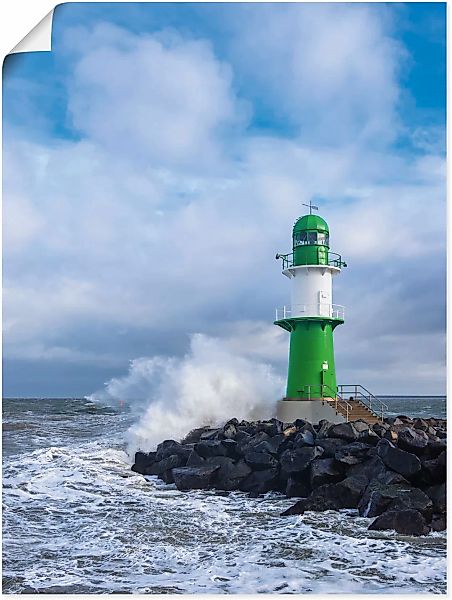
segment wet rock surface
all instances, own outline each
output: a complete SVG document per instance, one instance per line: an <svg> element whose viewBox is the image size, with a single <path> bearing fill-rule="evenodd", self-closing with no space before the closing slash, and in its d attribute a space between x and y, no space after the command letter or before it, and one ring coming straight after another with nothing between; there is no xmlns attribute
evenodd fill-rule
<svg viewBox="0 0 452 600"><path fill-rule="evenodd" d="M446 421L439 419L412 419L404 415L371 425L363 421L335 424L323 420L315 425L301 419L291 423L283 423L275 419L253 422L232 419L219 428L202 427L189 432L182 441L165 440L152 452L137 452L132 470L145 475L155 475L167 483L174 483L179 490L212 489L227 491L239 490L255 496L274 491L299 500L282 515L297 515L309 511L356 509L362 517L376 517L368 529L377 530L390 529L404 535L424 535L431 531L443 531L446 527L446 450L447 440Z"/></svg>

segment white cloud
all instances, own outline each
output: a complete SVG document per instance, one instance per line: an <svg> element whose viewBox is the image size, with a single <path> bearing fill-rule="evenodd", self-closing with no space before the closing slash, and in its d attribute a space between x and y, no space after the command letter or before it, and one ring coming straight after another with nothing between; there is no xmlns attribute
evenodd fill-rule
<svg viewBox="0 0 452 600"><path fill-rule="evenodd" d="M390 307L401 301L395 281L406 281L406 263L415 260L421 270L444 255L444 159L435 153L406 157L385 145L398 126L396 108L399 89L396 76L401 54L374 8L360 5L296 5L288 7L265 7L237 29L233 39L242 61L233 67L217 59L207 42L188 40L169 33L138 36L108 25L72 33L67 45L77 52L70 82L70 113L83 139L49 144L19 140L7 142L5 172L5 354L20 358L52 357L80 362L93 355L89 324L101 322L112 328L170 332L181 337L197 331L220 332L226 347L247 357L283 364L288 340L272 323L274 306L288 302L289 288L273 258L277 251L289 251L291 226L305 201L316 195L328 199L320 206L332 229L332 251L342 252L350 267L337 281L335 302L347 305L347 314L353 315L338 338L340 351L349 358L348 370L357 358L340 343L362 348L359 358L368 363L385 350L384 336L398 328L390 318ZM234 76L241 77L248 72L252 81L301 128L293 139L284 139L274 132L265 137L246 130L242 100L237 96ZM401 333L389 343L396 348L390 381L403 383L401 352L427 366L430 354L436 358L423 377L433 386L442 385L442 342L431 335L417 355ZM77 328L85 329L83 344L75 347L70 335ZM98 355L114 360L106 342ZM422 299L424 306L436 307L433 294ZM359 345L369 332L374 337L364 346ZM415 291L405 303L417 304ZM372 329L377 319L381 330Z"/></svg>

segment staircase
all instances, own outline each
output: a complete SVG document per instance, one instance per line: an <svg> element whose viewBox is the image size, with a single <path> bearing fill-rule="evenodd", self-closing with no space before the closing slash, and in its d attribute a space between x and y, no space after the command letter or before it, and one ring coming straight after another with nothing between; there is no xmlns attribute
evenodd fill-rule
<svg viewBox="0 0 452 600"><path fill-rule="evenodd" d="M351 407L348 411L348 421L350 422L358 420L362 420L370 424L380 423L382 421L380 417L375 413L368 408L368 407L358 400L353 399L353 400L350 399L346 401ZM346 411L342 405L338 404L337 409L343 416L347 418Z"/></svg>
<svg viewBox="0 0 452 600"><path fill-rule="evenodd" d="M337 405L340 413L347 418L348 411L348 421L364 420L370 424L378 423L383 421L384 415L389 407L361 385L355 384L351 385L338 385L338 394L344 401L341 405ZM348 405L344 414L343 410L344 402Z"/></svg>

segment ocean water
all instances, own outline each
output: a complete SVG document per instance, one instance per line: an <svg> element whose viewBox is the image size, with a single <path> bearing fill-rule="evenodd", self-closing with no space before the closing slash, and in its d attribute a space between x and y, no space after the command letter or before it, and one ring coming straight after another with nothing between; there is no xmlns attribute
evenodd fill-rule
<svg viewBox="0 0 452 600"><path fill-rule="evenodd" d="M371 519L361 518L352 510L279 517L280 513L295 502L275 493L253 499L238 491L230 494L198 491L183 493L153 477L146 478L130 471L131 459L126 452L126 432L136 419L124 408L104 408L82 399L5 399L3 403L3 593L245 593L446 593L446 534L438 533L419 538L398 535L393 532L367 532ZM445 397L392 398L386 398L390 414L445 417Z"/></svg>

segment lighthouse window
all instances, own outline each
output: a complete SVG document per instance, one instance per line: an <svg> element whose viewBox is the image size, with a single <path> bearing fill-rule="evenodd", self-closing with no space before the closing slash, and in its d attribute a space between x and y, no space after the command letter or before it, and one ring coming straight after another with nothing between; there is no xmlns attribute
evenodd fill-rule
<svg viewBox="0 0 452 600"><path fill-rule="evenodd" d="M317 244L322 245L329 245L329 235L325 233L321 232L320 231L317 235Z"/></svg>
<svg viewBox="0 0 452 600"><path fill-rule="evenodd" d="M312 232L308 232L308 244L313 244L313 245L317 244L317 232L315 231L310 231Z"/></svg>
<svg viewBox="0 0 452 600"><path fill-rule="evenodd" d="M293 240L294 246L305 245L307 242L307 232L305 231L299 231L294 234Z"/></svg>

